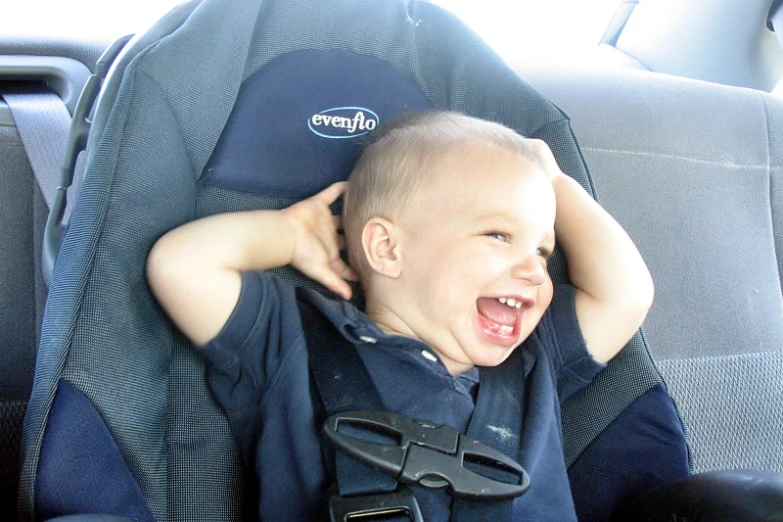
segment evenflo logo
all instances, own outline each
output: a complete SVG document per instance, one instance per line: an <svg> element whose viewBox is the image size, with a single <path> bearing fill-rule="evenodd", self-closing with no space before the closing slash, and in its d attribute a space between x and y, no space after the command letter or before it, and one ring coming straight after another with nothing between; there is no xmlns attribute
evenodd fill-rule
<svg viewBox="0 0 783 522"><path fill-rule="evenodd" d="M315 134L325 138L336 139L341 139L357 137L368 133L377 127L379 119L376 113L366 108L360 107L339 107L325 110L308 118L308 127Z"/></svg>

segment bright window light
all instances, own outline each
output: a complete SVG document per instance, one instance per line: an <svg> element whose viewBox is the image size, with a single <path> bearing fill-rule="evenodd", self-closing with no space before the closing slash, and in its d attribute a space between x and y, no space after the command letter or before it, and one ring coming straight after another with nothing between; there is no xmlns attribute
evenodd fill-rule
<svg viewBox="0 0 783 522"><path fill-rule="evenodd" d="M621 0L431 0L435 3L453 12L469 25L509 63L515 64L579 61L597 45L622 1Z"/></svg>
<svg viewBox="0 0 783 522"><path fill-rule="evenodd" d="M621 0L432 0L460 17L475 30L502 56L511 64L544 63L579 60L582 54L596 46ZM66 38L70 37L110 40L143 30L182 0L5 0L0 21L0 36L20 36Z"/></svg>

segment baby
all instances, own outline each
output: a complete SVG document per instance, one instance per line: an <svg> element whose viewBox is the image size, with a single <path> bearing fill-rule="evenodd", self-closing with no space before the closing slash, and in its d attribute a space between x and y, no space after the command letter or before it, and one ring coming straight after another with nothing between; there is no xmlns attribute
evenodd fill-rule
<svg viewBox="0 0 783 522"><path fill-rule="evenodd" d="M210 387L227 414L248 470L256 472L259 518L271 520L328 520L322 504L328 484L310 392L308 359L294 287L264 270L289 265L348 300L353 296L349 281L360 281L366 300L365 311L310 291L304 296L357 349L387 410L464 432L474 410L479 368L500 365L517 349L525 351L525 390L519 461L531 475L531 490L514 501L513 520L576 520L563 457L558 403L591 380L640 327L653 300L653 285L644 261L625 232L576 182L562 173L544 141L525 139L501 125L445 111L409 115L381 129L357 163L348 182L336 183L310 198L279 211L252 211L216 215L183 225L160 238L148 258L148 279L160 304L208 362ZM449 519L451 497L444 490L413 489L427 522ZM555 237L567 256L571 285L552 285L546 263L555 246ZM346 192L343 218L332 215L329 206ZM348 247L349 265L339 254Z"/></svg>

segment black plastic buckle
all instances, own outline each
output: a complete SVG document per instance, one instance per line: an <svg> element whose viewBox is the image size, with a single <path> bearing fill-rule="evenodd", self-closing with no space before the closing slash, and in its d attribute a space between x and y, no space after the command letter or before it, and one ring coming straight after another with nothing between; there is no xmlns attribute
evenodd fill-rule
<svg viewBox="0 0 783 522"><path fill-rule="evenodd" d="M424 522L418 503L409 489L402 487L395 491L389 493L348 497L332 496L330 500L330 510L331 522L371 522L375 520L388 520L392 517L399 518L404 516L413 522Z"/></svg>
<svg viewBox="0 0 783 522"><path fill-rule="evenodd" d="M324 434L339 450L356 459L392 476L404 484L414 484L434 489L449 487L453 495L487 499L508 499L522 495L529 488L530 480L528 474L517 462L504 454L447 426L436 427L420 421L414 421L397 413L378 411L360 411L337 414L329 417L324 426ZM353 430L366 431L390 437L397 445L378 444L359 439L347 433Z"/></svg>

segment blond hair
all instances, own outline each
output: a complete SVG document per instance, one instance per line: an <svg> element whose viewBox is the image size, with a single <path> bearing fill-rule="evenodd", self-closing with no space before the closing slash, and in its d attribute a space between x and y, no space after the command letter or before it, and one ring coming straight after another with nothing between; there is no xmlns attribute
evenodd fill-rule
<svg viewBox="0 0 783 522"><path fill-rule="evenodd" d="M392 221L398 220L405 211L422 208L422 198L426 193L423 189L440 158L447 154L461 152L474 147L492 148L516 154L540 166L540 161L536 153L518 133L503 125L454 112L435 111L407 114L379 128L357 162L349 178L349 188L345 199L343 223L349 248L350 264L365 281L367 268L361 242L361 234L366 223L374 217L382 217Z"/></svg>

